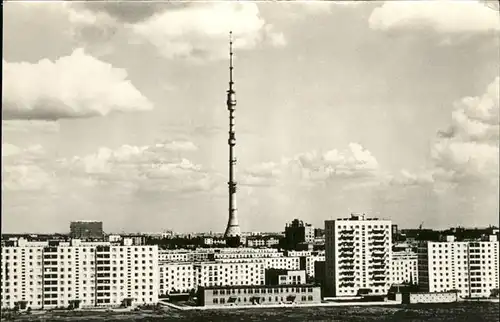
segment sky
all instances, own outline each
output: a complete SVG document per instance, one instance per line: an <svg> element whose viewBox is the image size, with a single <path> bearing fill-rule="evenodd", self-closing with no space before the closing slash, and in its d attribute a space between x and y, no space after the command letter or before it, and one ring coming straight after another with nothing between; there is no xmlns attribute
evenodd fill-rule
<svg viewBox="0 0 500 322"><path fill-rule="evenodd" d="M2 93L2 231L7 232L67 232L71 220L102 220L106 232L158 232L169 229L180 232L223 232L227 223L228 112L225 103L228 80L228 34L231 29L235 37L236 144L239 220L242 231L282 231L285 224L296 218L324 228L324 221L348 216L353 212L391 220L403 228L418 227L434 228L499 225L499 102L500 18L494 4L474 1L339 2L131 2L4 2Z"/></svg>

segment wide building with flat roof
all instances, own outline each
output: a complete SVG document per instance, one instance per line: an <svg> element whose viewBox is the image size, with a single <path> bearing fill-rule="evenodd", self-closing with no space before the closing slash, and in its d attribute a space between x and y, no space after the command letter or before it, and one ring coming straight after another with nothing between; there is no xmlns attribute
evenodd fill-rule
<svg viewBox="0 0 500 322"><path fill-rule="evenodd" d="M298 285L284 285L237 286L213 287L200 287L198 291L198 306L239 306L270 305L297 304L312 304L321 303L321 291L319 286L314 284Z"/></svg>

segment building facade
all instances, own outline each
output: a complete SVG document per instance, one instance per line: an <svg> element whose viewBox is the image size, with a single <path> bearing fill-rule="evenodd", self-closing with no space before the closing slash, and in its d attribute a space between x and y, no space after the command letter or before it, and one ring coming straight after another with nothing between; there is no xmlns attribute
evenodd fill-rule
<svg viewBox="0 0 500 322"><path fill-rule="evenodd" d="M193 263L184 262L159 262L159 292L160 296L178 293L188 293L195 288L196 283L195 282L196 275Z"/></svg>
<svg viewBox="0 0 500 322"><path fill-rule="evenodd" d="M75 221L70 223L70 237L73 239L81 239L85 240L90 239L104 239L103 224L101 221Z"/></svg>
<svg viewBox="0 0 500 322"><path fill-rule="evenodd" d="M222 287L203 287L198 290L198 305L203 306L238 306L261 305L292 304L301 304L308 303L310 304L321 303L321 291L319 286L315 285L264 285L260 286L244 286Z"/></svg>
<svg viewBox="0 0 500 322"><path fill-rule="evenodd" d="M374 218L367 218L363 215L353 215L349 218L344 218L325 222L326 241L325 246L325 258L326 288L332 297L355 296L361 291L374 295L386 295L391 285L391 272L390 267L392 250L391 227L391 221Z"/></svg>
<svg viewBox="0 0 500 322"><path fill-rule="evenodd" d="M490 240L484 241L464 241L456 242L453 237L448 237L447 241L441 242L422 242L419 248L418 259L418 275L419 283L423 291L430 292L458 291L459 297L489 297L494 289L499 289L499 243L495 235Z"/></svg>
<svg viewBox="0 0 500 322"><path fill-rule="evenodd" d="M269 269L265 271L266 279L265 285L302 285L307 284L306 276L306 272L303 270L291 270L273 269Z"/></svg>
<svg viewBox="0 0 500 322"><path fill-rule="evenodd" d="M73 240L69 242L48 242L43 246L23 243L10 247L2 247L2 298L1 308L13 308L21 302L33 309L46 308L67 307L71 305L79 307L120 306L125 302L135 304L157 304L159 283L158 276L158 252L156 246L130 246L114 245L105 242L97 243L89 243Z"/></svg>
<svg viewBox="0 0 500 322"><path fill-rule="evenodd" d="M297 248L299 244L305 243L308 244L313 244L315 237L315 231L313 226L297 219L294 219L291 223L286 225L285 227L284 247L286 249L292 250Z"/></svg>
<svg viewBox="0 0 500 322"><path fill-rule="evenodd" d="M391 281L393 285L410 284L418 284L418 254L410 251L402 251L400 252L392 252L391 275Z"/></svg>
<svg viewBox="0 0 500 322"><path fill-rule="evenodd" d="M255 259L250 260L232 260L209 262L194 263L195 288L202 287L244 285L264 285L265 281L265 264L263 260Z"/></svg>

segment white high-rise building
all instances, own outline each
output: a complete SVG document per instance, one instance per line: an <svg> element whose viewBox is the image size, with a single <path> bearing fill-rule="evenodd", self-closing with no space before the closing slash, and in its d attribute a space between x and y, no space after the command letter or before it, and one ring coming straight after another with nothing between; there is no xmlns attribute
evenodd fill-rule
<svg viewBox="0 0 500 322"><path fill-rule="evenodd" d="M455 290L459 291L460 297L489 297L492 290L499 288L499 243L495 236L491 236L489 241L456 241L449 235L446 242L423 242L419 248L419 265L418 269L419 279L419 283L424 291L433 292L439 292Z"/></svg>
<svg viewBox="0 0 500 322"><path fill-rule="evenodd" d="M33 243L22 240L11 246L4 246L1 250L2 259L1 300L1 308L19 307L44 308L67 307L71 305L79 307L110 306L118 306L125 303L134 304L150 304L157 303L159 283L158 274L158 251L157 246L133 246L113 245L107 242L82 242L75 240L68 242L57 242Z"/></svg>
<svg viewBox="0 0 500 322"><path fill-rule="evenodd" d="M391 285L390 279L391 247L391 221L365 217L365 215L353 215L349 218L325 221L325 252L326 286L331 295L337 297L356 296L361 292L376 295L386 295Z"/></svg>

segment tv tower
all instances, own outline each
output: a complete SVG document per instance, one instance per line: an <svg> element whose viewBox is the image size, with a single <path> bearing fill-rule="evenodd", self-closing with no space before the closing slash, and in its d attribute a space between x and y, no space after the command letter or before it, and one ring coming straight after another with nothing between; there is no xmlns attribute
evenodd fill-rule
<svg viewBox="0 0 500 322"><path fill-rule="evenodd" d="M236 143L235 132L234 115L236 104L235 92L233 88L234 83L233 80L233 53L232 48L233 42L232 35L232 31L230 32L229 47L229 88L227 91L227 108L229 112L229 137L228 141L229 149L229 179L228 183L229 201L229 217L227 227L224 235L227 245L231 247L236 247L240 245L241 232L239 226L237 214L236 199L237 184L235 180L235 172L236 158L234 154L234 147Z"/></svg>

